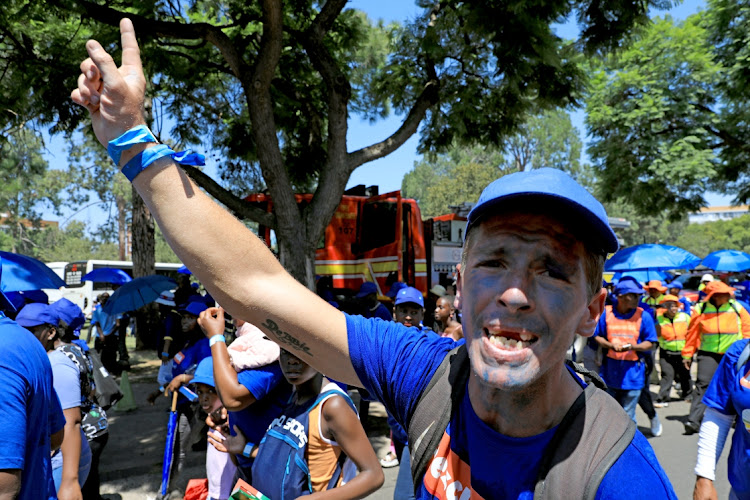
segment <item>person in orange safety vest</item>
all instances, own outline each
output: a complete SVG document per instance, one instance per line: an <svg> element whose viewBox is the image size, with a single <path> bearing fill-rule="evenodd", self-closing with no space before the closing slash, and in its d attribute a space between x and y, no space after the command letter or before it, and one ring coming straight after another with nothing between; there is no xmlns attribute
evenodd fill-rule
<svg viewBox="0 0 750 500"><path fill-rule="evenodd" d="M618 299L616 306L606 306L606 312L601 315L595 331L594 338L597 343L607 350L607 355L603 358L600 374L608 386L608 392L621 404L628 415L635 421L635 411L641 391L645 383L645 366L641 358L642 354L650 350L657 339L655 327L651 316L638 306L639 300L643 290L635 280L621 280L614 289ZM651 429L654 435L661 435L661 425L656 415Z"/></svg>
<svg viewBox="0 0 750 500"><path fill-rule="evenodd" d="M692 389L692 383L689 371L682 362L681 352L685 344L689 324L691 319L690 315L682 311L682 305L678 296L674 295L667 295L662 298L661 306L658 310L656 326L659 343L659 363L661 370L661 376L660 389L655 403L655 407L664 407L668 406L672 384L675 378L681 383L682 397L686 398L690 396Z"/></svg>
<svg viewBox="0 0 750 500"><path fill-rule="evenodd" d="M711 281L705 286L706 301L697 305L695 313L690 323L682 356L685 367L689 370L695 354L698 369L688 421L684 425L686 434L693 434L699 431L705 408L702 398L724 354L734 342L743 338L750 338L750 314L732 297L735 289L720 281Z"/></svg>

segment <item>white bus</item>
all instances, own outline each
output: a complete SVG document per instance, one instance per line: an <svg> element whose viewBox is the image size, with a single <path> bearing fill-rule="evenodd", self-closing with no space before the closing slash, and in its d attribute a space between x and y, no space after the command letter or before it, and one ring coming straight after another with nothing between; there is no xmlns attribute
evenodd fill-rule
<svg viewBox="0 0 750 500"><path fill-rule="evenodd" d="M93 300L100 294L106 292L111 295L113 291L111 284L87 281L81 281L82 277L95 269L106 267L120 269L132 276L133 263L129 261L88 260L64 263L62 278L67 285L59 290L60 295L80 306L87 318L91 317ZM155 263L156 274L161 274L176 279L178 275L177 271L183 264L163 263Z"/></svg>

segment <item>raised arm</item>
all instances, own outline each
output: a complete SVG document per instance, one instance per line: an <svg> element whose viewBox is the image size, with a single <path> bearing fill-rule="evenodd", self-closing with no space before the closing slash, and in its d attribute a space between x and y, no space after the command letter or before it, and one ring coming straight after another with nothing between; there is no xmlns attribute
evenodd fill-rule
<svg viewBox="0 0 750 500"><path fill-rule="evenodd" d="M350 362L344 315L293 279L282 267L265 245L239 221L205 195L169 157L163 157L134 178L134 185L158 223L170 246L222 306L233 315L258 325L269 337L320 371L340 381L361 385ZM127 18L120 22L122 41L122 65L119 69L97 41L90 40L85 44L90 57L83 62L77 88L71 94L71 99L89 109L96 138L105 146L131 128L145 123L143 112L145 81L133 25ZM121 167L146 148L153 147L153 142L136 145L124 151L120 160Z"/></svg>

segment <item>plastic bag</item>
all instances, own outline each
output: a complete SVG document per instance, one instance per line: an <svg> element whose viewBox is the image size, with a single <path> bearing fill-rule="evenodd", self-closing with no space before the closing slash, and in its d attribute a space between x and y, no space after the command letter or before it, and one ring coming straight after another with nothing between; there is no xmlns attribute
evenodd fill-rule
<svg viewBox="0 0 750 500"><path fill-rule="evenodd" d="M172 365L171 361L161 365L158 372L157 381L160 386L165 386L170 383L173 377L172 374Z"/></svg>

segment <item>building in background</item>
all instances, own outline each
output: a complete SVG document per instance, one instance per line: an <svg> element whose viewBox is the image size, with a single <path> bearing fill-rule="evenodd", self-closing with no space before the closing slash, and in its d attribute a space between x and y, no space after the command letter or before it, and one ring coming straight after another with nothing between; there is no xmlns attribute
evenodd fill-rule
<svg viewBox="0 0 750 500"><path fill-rule="evenodd" d="M699 212L692 213L688 214L689 223L703 224L701 223L723 220L728 220L748 214L750 210L749 205L742 205L738 206L717 206L701 208Z"/></svg>

